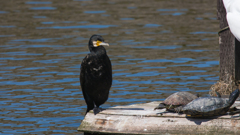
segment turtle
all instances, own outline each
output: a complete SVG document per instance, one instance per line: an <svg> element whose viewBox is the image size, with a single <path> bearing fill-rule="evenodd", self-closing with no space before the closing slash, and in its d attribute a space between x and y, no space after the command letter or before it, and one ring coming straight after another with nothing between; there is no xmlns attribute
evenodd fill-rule
<svg viewBox="0 0 240 135"><path fill-rule="evenodd" d="M225 98L215 97L201 97L194 100L187 104L188 105L178 107L174 109L177 112L181 112L183 113L188 115L186 116L195 117L206 117L217 116L226 114L229 110L229 109L234 103L237 98L238 98L239 94L239 89L237 89L231 93L229 97L229 99Z"/></svg>
<svg viewBox="0 0 240 135"><path fill-rule="evenodd" d="M184 105L188 104L188 103L197 98L199 97L195 95L188 92L178 92L174 93L168 97L153 110L166 108L167 111L174 112L174 108Z"/></svg>

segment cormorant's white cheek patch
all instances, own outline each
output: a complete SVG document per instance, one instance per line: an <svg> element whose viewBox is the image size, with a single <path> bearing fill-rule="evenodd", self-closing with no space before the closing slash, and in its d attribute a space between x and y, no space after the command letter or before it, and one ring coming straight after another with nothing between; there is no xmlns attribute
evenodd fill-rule
<svg viewBox="0 0 240 135"><path fill-rule="evenodd" d="M93 45L94 47L98 47L100 45L96 43L98 42L97 41L93 41Z"/></svg>

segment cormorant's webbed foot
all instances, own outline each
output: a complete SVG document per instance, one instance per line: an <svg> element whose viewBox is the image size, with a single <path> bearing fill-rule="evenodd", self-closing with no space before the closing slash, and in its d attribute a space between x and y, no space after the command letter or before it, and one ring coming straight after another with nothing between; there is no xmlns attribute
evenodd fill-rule
<svg viewBox="0 0 240 135"><path fill-rule="evenodd" d="M94 107L93 109L94 115L98 114L99 112L103 111L103 109L99 107Z"/></svg>

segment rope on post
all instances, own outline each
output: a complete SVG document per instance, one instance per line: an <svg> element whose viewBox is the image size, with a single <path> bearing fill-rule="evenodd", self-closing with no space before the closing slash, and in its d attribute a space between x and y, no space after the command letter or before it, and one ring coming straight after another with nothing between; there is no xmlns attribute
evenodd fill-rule
<svg viewBox="0 0 240 135"><path fill-rule="evenodd" d="M219 34L224 31L230 28L228 27L230 26L227 26L222 29L218 31L218 35L221 36Z"/></svg>

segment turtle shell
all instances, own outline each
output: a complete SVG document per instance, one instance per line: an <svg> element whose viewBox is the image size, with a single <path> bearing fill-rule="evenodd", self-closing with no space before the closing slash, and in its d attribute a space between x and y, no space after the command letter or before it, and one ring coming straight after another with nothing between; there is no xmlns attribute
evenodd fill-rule
<svg viewBox="0 0 240 135"><path fill-rule="evenodd" d="M197 98L198 98L197 96L192 94L188 92L179 92L175 93L171 95L167 98L165 99L163 103L166 105L168 105L179 106L188 104L188 103Z"/></svg>
<svg viewBox="0 0 240 135"><path fill-rule="evenodd" d="M237 89L231 93L229 97L229 99L216 97L202 97L194 100L183 107L183 106L173 109L176 111L180 111L184 113L193 117L203 117L216 116L225 114L234 103L237 98L238 98L239 94L239 89Z"/></svg>
<svg viewBox="0 0 240 135"><path fill-rule="evenodd" d="M188 103L197 98L198 98L197 96L192 94L188 92L179 92L175 93L171 95L167 98L154 109L154 110L157 109L161 109L166 108L168 111L175 112L174 108L184 105L188 104Z"/></svg>
<svg viewBox="0 0 240 135"><path fill-rule="evenodd" d="M229 109L231 105L228 101L229 101L228 99L216 97L203 97L196 99L189 103L180 110L185 114L189 115L193 117L206 117L211 116L222 115L226 113Z"/></svg>

